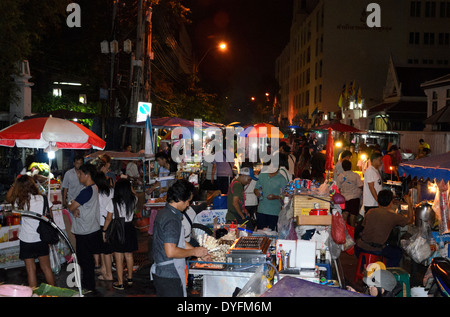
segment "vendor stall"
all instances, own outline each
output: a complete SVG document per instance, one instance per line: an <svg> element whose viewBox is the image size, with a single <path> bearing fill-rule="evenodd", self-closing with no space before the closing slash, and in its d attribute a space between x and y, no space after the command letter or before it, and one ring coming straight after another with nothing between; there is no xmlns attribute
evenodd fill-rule
<svg viewBox="0 0 450 317"><path fill-rule="evenodd" d="M417 186L410 186L412 191L416 192L417 201L414 212L415 216L414 225L410 227L411 238L400 241L406 253L412 260L411 267L411 274L413 279L418 266L429 266L434 258L449 259L448 243L450 240L450 210L449 199L450 165L450 152L442 154L427 157L412 161L404 162L399 165L399 175L408 179ZM413 182L414 178L418 180Z"/></svg>
<svg viewBox="0 0 450 317"><path fill-rule="evenodd" d="M56 151L59 149L92 149L103 150L106 144L104 140L84 126L76 122L51 117L37 118L22 121L12 125L0 131L0 145L10 147L18 147L43 149L48 155L50 167ZM16 210L17 213L38 219L40 221L47 221L57 230L64 239L59 242L60 248L69 247L74 261L77 264L77 258L74 250L67 236L61 228L47 218L30 211L25 212ZM51 177L48 177L48 186L47 188L48 200L51 201ZM55 212L53 216L56 220L63 213ZM76 275L79 276L78 264L75 266ZM19 243L19 240L14 240L7 243L13 242L13 244ZM60 225L64 223L64 220L58 219ZM15 246L3 249L10 251L9 249L15 248ZM81 296L81 285L78 283L79 290Z"/></svg>
<svg viewBox="0 0 450 317"><path fill-rule="evenodd" d="M328 184L321 187L307 180L301 180L297 179L287 185L283 193L284 204L279 216L278 231L274 231L266 229L252 232L243 225L227 224L218 220L225 214L215 210L206 210L201 214L197 215L196 220L211 229L212 235L203 232L198 238L201 245L209 249L213 260L207 262L200 259L193 261L189 261L189 274L202 277L203 288L203 296L232 296L239 293L240 289L248 289L248 285L256 274L266 281L267 285L275 285L286 276L293 277L332 287L344 287L342 276L339 276L339 260L335 250L336 246L331 247L331 241L330 228L332 224L331 215L333 207ZM245 296L253 296L244 290ZM255 296L262 295L251 293Z"/></svg>

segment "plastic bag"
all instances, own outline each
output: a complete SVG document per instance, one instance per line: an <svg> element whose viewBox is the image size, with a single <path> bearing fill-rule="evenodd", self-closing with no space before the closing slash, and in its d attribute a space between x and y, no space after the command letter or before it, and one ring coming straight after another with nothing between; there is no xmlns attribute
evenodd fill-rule
<svg viewBox="0 0 450 317"><path fill-rule="evenodd" d="M341 208L333 208L332 216L331 231L331 236L335 243L340 244L344 244L346 241L346 236L345 232L346 228L345 226L345 222L339 209Z"/></svg>
<svg viewBox="0 0 450 317"><path fill-rule="evenodd" d="M355 245L355 241L354 240L350 234L348 230L348 226L346 224L345 229L345 243L341 245L342 252L343 251L348 251ZM354 253L346 252L349 253L351 255Z"/></svg>
<svg viewBox="0 0 450 317"><path fill-rule="evenodd" d="M440 235L448 233L450 233L449 215L450 211L449 212L448 195L448 186L442 180L439 184L439 207L440 211L439 216L439 233Z"/></svg>
<svg viewBox="0 0 450 317"><path fill-rule="evenodd" d="M355 246L354 234L355 228L347 224L346 225L346 244L342 247L345 247L343 249L347 254L352 255L354 254L354 244Z"/></svg>
<svg viewBox="0 0 450 317"><path fill-rule="evenodd" d="M415 262L420 264L426 260L432 255L432 251L430 247L430 235L431 229L429 224L425 223L419 228L419 231L415 234L408 240L402 240L402 246L405 251L411 258Z"/></svg>
<svg viewBox="0 0 450 317"><path fill-rule="evenodd" d="M269 282L265 275L264 265L260 265L256 272L251 276L249 280L238 294L237 297L258 297L264 293L267 289Z"/></svg>
<svg viewBox="0 0 450 317"><path fill-rule="evenodd" d="M339 258L342 250L341 249L341 245L337 244L333 239L328 239L328 248L332 260L335 260Z"/></svg>
<svg viewBox="0 0 450 317"><path fill-rule="evenodd" d="M49 245L49 255L51 268L53 273L58 275L61 270L61 264L60 266L59 256L55 245Z"/></svg>
<svg viewBox="0 0 450 317"><path fill-rule="evenodd" d="M278 238L281 239L286 239L290 234L293 218L293 208L290 208L290 202L288 205L283 207L280 212L278 219L277 225L278 231Z"/></svg>

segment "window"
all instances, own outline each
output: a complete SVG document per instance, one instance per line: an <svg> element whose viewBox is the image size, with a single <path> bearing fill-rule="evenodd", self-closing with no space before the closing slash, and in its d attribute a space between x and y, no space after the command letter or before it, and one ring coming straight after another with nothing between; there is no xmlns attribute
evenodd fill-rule
<svg viewBox="0 0 450 317"><path fill-rule="evenodd" d="M448 1L441 1L440 4L440 17L443 18L450 18L450 2Z"/></svg>
<svg viewBox="0 0 450 317"><path fill-rule="evenodd" d="M435 17L436 15L436 2L432 1L427 1L425 4L425 17Z"/></svg>
<svg viewBox="0 0 450 317"><path fill-rule="evenodd" d="M450 45L450 33L439 33L438 38L438 44L441 45L446 45L446 46Z"/></svg>
<svg viewBox="0 0 450 317"><path fill-rule="evenodd" d="M437 112L437 101L433 101L432 104L431 114L433 115L434 114Z"/></svg>
<svg viewBox="0 0 450 317"><path fill-rule="evenodd" d="M434 33L430 33L426 32L425 34L424 32L424 44L427 45L434 45L435 35Z"/></svg>
<svg viewBox="0 0 450 317"><path fill-rule="evenodd" d="M418 32L410 32L409 35L409 44L413 45L417 45L420 44L420 33Z"/></svg>
<svg viewBox="0 0 450 317"><path fill-rule="evenodd" d="M410 6L410 16L413 17L420 17L421 13L421 2L419 1L411 1Z"/></svg>
<svg viewBox="0 0 450 317"><path fill-rule="evenodd" d="M55 88L57 89L53 89L53 96L57 97L61 97L62 95L62 90L59 88Z"/></svg>

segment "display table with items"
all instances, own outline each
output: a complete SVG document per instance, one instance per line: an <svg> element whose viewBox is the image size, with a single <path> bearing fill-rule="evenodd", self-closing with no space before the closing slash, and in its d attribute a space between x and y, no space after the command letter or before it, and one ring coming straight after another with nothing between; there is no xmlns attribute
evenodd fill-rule
<svg viewBox="0 0 450 317"><path fill-rule="evenodd" d="M340 269L339 258L340 251L353 245L353 239L344 247L332 242L331 231L333 212L335 208L329 186L320 189L310 183L304 182L305 191L295 189L295 179L283 192L283 206L279 216L277 232L267 229L252 231L248 230L245 225L227 224L223 221L226 209L220 211L212 210L206 210L197 216L195 221L210 229L210 234L203 232L199 235L193 232L193 237L197 239L200 245L207 248L211 257L210 262L199 259L188 261L189 274L201 277L203 285L203 296L259 296L286 277L292 277L331 287L344 287L342 277L339 273ZM337 276L337 280L332 278Z"/></svg>
<svg viewBox="0 0 450 317"><path fill-rule="evenodd" d="M12 210L10 204L2 204L0 214L0 269L8 269L25 266L24 261L19 259L20 245L19 237L21 220L23 216L20 212ZM50 254L53 258L52 263L52 269L55 273L59 273L60 265L67 261L70 257L71 252L69 247L61 236L59 242L50 248ZM54 205L52 212L53 220L56 225L66 233L67 214L63 214L62 205Z"/></svg>

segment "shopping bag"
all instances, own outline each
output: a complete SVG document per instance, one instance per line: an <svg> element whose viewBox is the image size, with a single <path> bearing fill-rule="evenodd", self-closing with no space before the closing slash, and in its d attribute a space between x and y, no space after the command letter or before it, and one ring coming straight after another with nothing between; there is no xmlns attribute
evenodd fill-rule
<svg viewBox="0 0 450 317"><path fill-rule="evenodd" d="M49 253L50 263L52 271L54 274L58 274L61 270L61 267L57 250L55 245L49 245Z"/></svg>
<svg viewBox="0 0 450 317"><path fill-rule="evenodd" d="M341 213L337 209L333 209L332 219L331 226L331 236L335 243L340 244L344 244L346 241L345 226L345 222L343 218Z"/></svg>

